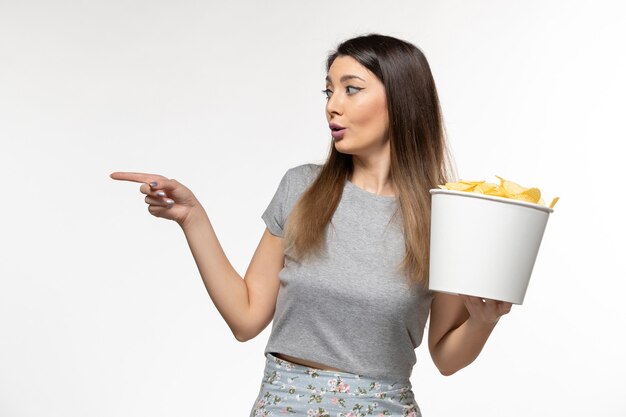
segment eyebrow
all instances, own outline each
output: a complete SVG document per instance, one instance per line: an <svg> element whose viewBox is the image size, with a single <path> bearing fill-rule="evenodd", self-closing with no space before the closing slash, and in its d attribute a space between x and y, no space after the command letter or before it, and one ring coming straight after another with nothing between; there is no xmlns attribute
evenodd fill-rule
<svg viewBox="0 0 626 417"><path fill-rule="evenodd" d="M361 80L365 82L365 80L360 77L357 76L352 74L349 74L341 76L340 81L340 82L344 82L351 79L356 79L354 78ZM332 85L332 81L331 81L329 76L327 75L325 79L327 81L331 83Z"/></svg>

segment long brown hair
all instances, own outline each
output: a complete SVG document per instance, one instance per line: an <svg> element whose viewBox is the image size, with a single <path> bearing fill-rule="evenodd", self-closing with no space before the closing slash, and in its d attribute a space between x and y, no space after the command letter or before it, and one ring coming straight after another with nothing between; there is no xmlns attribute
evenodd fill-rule
<svg viewBox="0 0 626 417"><path fill-rule="evenodd" d="M429 190L456 177L450 153L446 145L445 132L438 95L429 65L423 53L413 44L391 37L378 34L369 34L344 41L328 57L326 65L327 73L336 58L340 56L350 56L373 73L385 87L389 119L390 155L390 178L395 187L402 216L405 240L405 256L399 268L404 268L410 284L427 284L429 267L431 197ZM317 177L302 195L290 214L285 227L285 244L296 259L303 259L323 249L325 230L331 220L340 200L345 182L353 172L352 155L339 153L331 142L329 154Z"/></svg>

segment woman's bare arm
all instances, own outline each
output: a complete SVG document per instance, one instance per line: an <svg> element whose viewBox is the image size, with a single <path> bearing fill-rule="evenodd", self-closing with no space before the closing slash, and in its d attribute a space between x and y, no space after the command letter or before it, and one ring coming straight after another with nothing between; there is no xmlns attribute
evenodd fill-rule
<svg viewBox="0 0 626 417"><path fill-rule="evenodd" d="M206 289L211 299L238 341L246 341L256 336L268 325L273 316L279 285L278 274L283 267L284 257L282 238L271 235L266 228L244 278L239 275L229 261L220 244L206 212L190 190L178 181L154 174L126 172L116 172L111 174L111 179L141 182L140 191L145 197L149 212L154 216L176 221L182 228Z"/></svg>
<svg viewBox="0 0 626 417"><path fill-rule="evenodd" d="M183 230L206 289L216 307L230 328L236 339L243 342L256 337L271 321L273 317L279 285L278 274L283 266L284 258L282 238L271 235L266 228L264 233L243 279L230 264L217 238L207 214L203 210L182 226Z"/></svg>
<svg viewBox="0 0 626 417"><path fill-rule="evenodd" d="M500 317L510 311L511 303L486 299L484 303L481 298L461 295L457 296L443 293L437 293L432 301L428 342L430 353L434 363L443 375L451 375L471 363L477 358Z"/></svg>

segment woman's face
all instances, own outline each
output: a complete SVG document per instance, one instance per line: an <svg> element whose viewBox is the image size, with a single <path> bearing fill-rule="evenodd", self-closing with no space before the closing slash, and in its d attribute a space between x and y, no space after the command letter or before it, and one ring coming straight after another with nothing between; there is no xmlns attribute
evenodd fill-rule
<svg viewBox="0 0 626 417"><path fill-rule="evenodd" d="M388 135L389 121L384 87L381 81L370 71L353 58L348 56L339 56L333 62L326 78L326 88L325 92L327 96L326 115L337 150L343 153L365 156L380 152L383 147L388 144ZM340 127L344 130L335 130Z"/></svg>

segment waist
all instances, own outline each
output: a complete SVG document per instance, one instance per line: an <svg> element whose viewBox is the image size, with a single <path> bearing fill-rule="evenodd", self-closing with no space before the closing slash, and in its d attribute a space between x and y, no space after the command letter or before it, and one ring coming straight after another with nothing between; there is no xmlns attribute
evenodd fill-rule
<svg viewBox="0 0 626 417"><path fill-rule="evenodd" d="M293 357L282 353L273 352L272 355L277 358L298 365L306 366L310 368L314 368L316 369L328 371L345 372L345 371L322 364L315 362Z"/></svg>
<svg viewBox="0 0 626 417"><path fill-rule="evenodd" d="M390 394L400 394L407 393L413 389L409 378L374 378L349 372L314 368L279 358L268 351L266 358L265 382L273 384L285 384L289 380L309 378L327 380L328 391L360 396L383 398Z"/></svg>

